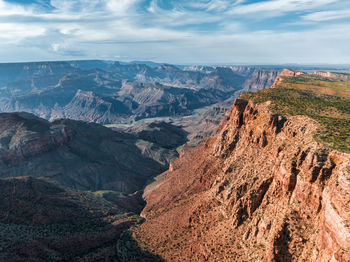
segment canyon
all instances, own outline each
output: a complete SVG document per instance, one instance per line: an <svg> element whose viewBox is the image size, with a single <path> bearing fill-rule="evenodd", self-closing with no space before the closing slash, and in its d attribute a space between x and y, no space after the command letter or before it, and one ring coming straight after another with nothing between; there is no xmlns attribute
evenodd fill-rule
<svg viewBox="0 0 350 262"><path fill-rule="evenodd" d="M99 61L69 61L50 63L12 64L11 74L0 75L2 98L2 111L30 111L0 113L0 261L117 261L334 261L344 262L350 260L350 143L349 80L346 74L237 66L197 66L185 67L150 63L140 64Z"/></svg>

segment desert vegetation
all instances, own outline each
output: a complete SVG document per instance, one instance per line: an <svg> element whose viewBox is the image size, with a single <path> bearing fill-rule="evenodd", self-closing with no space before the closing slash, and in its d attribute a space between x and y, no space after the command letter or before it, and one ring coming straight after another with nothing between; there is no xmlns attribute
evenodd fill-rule
<svg viewBox="0 0 350 262"><path fill-rule="evenodd" d="M321 142L325 145L343 152L350 152L350 82L336 79L324 78L313 75L302 75L300 76L291 78L287 77L275 88L268 89L257 93L248 93L243 95L243 98L250 99L257 103L271 101L270 107L273 113L290 116L301 115L305 115L318 122L320 126L314 136L317 141Z"/></svg>

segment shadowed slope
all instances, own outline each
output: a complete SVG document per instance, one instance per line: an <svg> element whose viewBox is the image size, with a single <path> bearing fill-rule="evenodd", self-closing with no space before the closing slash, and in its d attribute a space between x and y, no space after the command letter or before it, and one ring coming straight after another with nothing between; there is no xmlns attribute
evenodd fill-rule
<svg viewBox="0 0 350 262"><path fill-rule="evenodd" d="M146 180L152 176L161 173L167 166L167 161L160 162L151 158L152 154L145 155L137 145L138 138L132 135L120 133L96 124L88 124L83 122L65 119L49 122L26 113L2 113L0 117L0 177L26 176L39 177L49 177L65 186L87 190L111 189L123 192L133 192L142 188ZM172 154L163 148L163 158L167 159ZM160 150L155 147L148 150Z"/></svg>
<svg viewBox="0 0 350 262"><path fill-rule="evenodd" d="M117 248L128 244L123 234L129 227L141 222L141 218L134 213L127 212L127 210L91 193L65 189L49 181L25 177L11 179L0 179L0 260L8 262L13 261L125 261L124 256L134 260L153 261L162 261L158 257L143 251L136 245L133 251Z"/></svg>

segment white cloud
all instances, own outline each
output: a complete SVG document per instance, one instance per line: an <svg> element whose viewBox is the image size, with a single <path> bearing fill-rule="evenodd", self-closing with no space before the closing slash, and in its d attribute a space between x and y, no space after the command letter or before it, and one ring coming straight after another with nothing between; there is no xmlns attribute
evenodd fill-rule
<svg viewBox="0 0 350 262"><path fill-rule="evenodd" d="M231 14L247 14L256 13L269 12L278 11L278 16L286 12L308 10L320 7L329 4L334 3L340 0L269 0L271 1L266 1L249 4L234 6L230 11Z"/></svg>
<svg viewBox="0 0 350 262"><path fill-rule="evenodd" d="M0 16L20 15L26 15L31 13L31 10L27 10L21 6L19 5L10 4L2 0L0 0Z"/></svg>
<svg viewBox="0 0 350 262"><path fill-rule="evenodd" d="M9 43L17 43L21 41L26 38L31 38L39 36L44 35L46 30L42 27L34 25L30 25L13 23L0 23L0 37L1 41Z"/></svg>
<svg viewBox="0 0 350 262"><path fill-rule="evenodd" d="M189 1L185 4L188 6L195 8L205 9L209 11L223 11L225 10L232 5L232 1L222 0L212 0L208 1L204 0L205 1Z"/></svg>
<svg viewBox="0 0 350 262"><path fill-rule="evenodd" d="M127 15L127 11L128 13L132 7L135 7L138 2L141 2L138 0L107 0L106 3L107 10L113 13L114 14L122 15L123 16Z"/></svg>
<svg viewBox="0 0 350 262"><path fill-rule="evenodd" d="M227 0L172 0L170 7L164 8L164 0L152 0L149 6L144 7L144 0L51 0L51 5L55 8L46 10L32 5L24 7L0 0L0 57L5 61L22 59L37 60L87 58L112 59L116 57L131 60L151 59L172 63L206 63L230 63L239 62L260 63L350 61L350 55L346 45L350 40L349 25L340 23L329 25L320 22L344 18L349 15L350 5L345 3L342 11L324 10L331 3L340 2L335 0L271 0L250 4L244 0L231 1ZM287 12L302 13L303 22L311 21L318 26L306 29L280 31L271 26L266 26L266 30L249 28L249 18L267 15L281 16ZM204 26L212 23L212 29Z"/></svg>
<svg viewBox="0 0 350 262"><path fill-rule="evenodd" d="M344 10L328 11L324 11L316 12L303 16L303 19L306 20L318 22L323 21L327 21L341 19L347 18L350 19L350 9L346 9Z"/></svg>

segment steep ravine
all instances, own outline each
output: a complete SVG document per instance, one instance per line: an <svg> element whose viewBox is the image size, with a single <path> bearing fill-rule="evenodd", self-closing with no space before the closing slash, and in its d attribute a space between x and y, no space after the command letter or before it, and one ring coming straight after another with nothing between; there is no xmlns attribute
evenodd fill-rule
<svg viewBox="0 0 350 262"><path fill-rule="evenodd" d="M167 261L350 261L350 155L327 148L314 140L313 135L318 126L316 122L304 116L285 117L272 114L268 108L269 103L257 104L241 99L236 99L230 114L224 119L216 136L208 139L205 143L195 148L185 150L180 157L172 162L169 170L156 178L155 182L146 188L144 194L147 204L141 215L147 219L141 226L135 228L133 235L141 247L161 256Z"/></svg>

